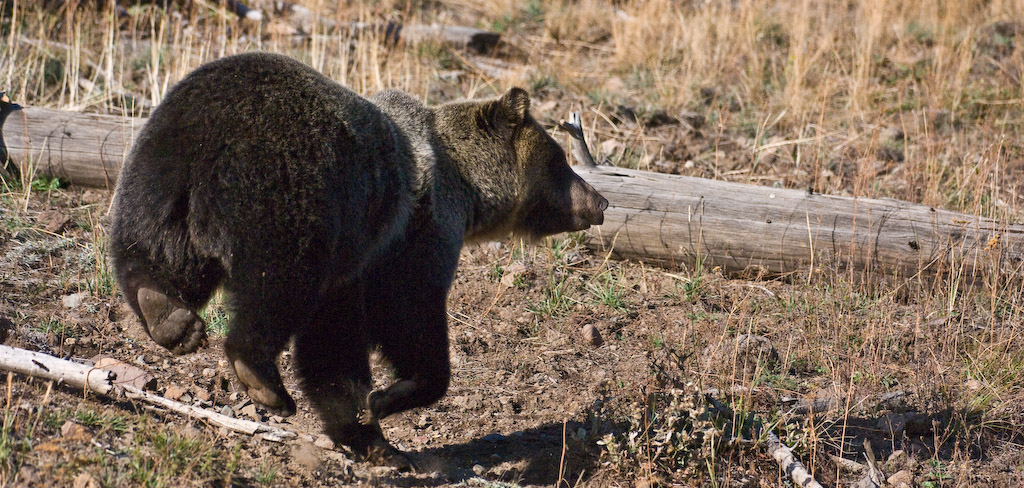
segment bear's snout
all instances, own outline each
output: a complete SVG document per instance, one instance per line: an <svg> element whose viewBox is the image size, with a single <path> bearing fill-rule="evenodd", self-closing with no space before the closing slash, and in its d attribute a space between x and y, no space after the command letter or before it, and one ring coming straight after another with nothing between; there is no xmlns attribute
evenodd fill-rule
<svg viewBox="0 0 1024 488"><path fill-rule="evenodd" d="M589 184L578 177L573 183L571 191L572 211L573 218L576 230L582 230L594 225L601 225L604 220L603 212L608 208L609 202Z"/></svg>

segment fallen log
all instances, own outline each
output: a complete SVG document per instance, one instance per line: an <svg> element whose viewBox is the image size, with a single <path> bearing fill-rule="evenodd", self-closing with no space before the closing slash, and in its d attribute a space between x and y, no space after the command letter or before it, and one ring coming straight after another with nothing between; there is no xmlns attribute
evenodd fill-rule
<svg viewBox="0 0 1024 488"><path fill-rule="evenodd" d="M43 108L25 107L10 113L4 121L0 138L6 146L6 153L16 170L30 179L37 175L59 178L63 182L74 185L112 189L118 174L134 139L135 131L140 128L146 119L98 114L90 114Z"/></svg>
<svg viewBox="0 0 1024 488"><path fill-rule="evenodd" d="M602 226L588 230L588 241L595 247L610 250L613 256L644 261L669 267L697 264L756 275L789 273L798 270L814 270L823 266L851 267L858 270L898 271L905 275L920 273L952 273L969 278L998 274L1020 277L1024 258L1024 226L902 201L827 195L801 190L774 188L602 166L591 168L576 166L576 171L611 202Z"/></svg>
<svg viewBox="0 0 1024 488"><path fill-rule="evenodd" d="M619 258L635 259L672 268L684 265L720 266L723 271L773 275L819 269L824 266L849 267L859 270L897 271L906 277L921 273L951 273L965 277L1020 276L1024 260L1024 226L897 200L833 196L793 189L782 189L602 166L578 166L574 169L610 201L603 225L587 231L587 244ZM44 174L74 185L112 188L135 135L145 119L26 107L9 115L0 134L15 165L25 174Z"/></svg>
<svg viewBox="0 0 1024 488"><path fill-rule="evenodd" d="M495 32L472 27L435 24L403 24L391 21L384 23L352 21L340 23L333 19L321 16L309 8L298 4L285 1L279 1L274 3L274 12L289 20L292 25L292 34L307 35L315 30L312 25L319 23L329 28L353 33L374 32L381 34L383 39L390 43L406 42L412 44L417 44L427 41L434 41L473 51L479 54L492 54L501 41L501 35Z"/></svg>

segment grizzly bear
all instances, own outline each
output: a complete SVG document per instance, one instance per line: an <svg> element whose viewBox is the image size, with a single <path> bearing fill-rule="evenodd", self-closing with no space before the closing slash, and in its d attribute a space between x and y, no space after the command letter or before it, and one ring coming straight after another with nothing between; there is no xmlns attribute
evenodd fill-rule
<svg viewBox="0 0 1024 488"><path fill-rule="evenodd" d="M516 235L532 239L601 224L608 202L571 170L561 147L530 114L528 93L516 87L496 99L455 102L429 108L406 93L388 90L366 100L296 60L269 53L250 53L220 59L201 66L170 89L139 134L116 184L109 235L110 260L125 298L155 342L177 354L192 352L205 341L206 325L198 313L216 289L223 286L231 319L223 348L238 379L253 400L282 416L295 413L296 404L283 385L275 359L294 338L294 359L304 392L321 416L328 436L362 456L402 457L385 441L377 421L391 414L431 404L443 396L449 383L446 301L463 243ZM376 347L394 370L396 381L385 389L372 391L368 353Z"/></svg>

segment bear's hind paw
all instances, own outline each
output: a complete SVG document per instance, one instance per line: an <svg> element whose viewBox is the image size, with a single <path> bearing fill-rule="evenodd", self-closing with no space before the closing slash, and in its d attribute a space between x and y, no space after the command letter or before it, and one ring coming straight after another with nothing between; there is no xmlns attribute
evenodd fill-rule
<svg viewBox="0 0 1024 488"><path fill-rule="evenodd" d="M177 355L192 353L205 343L206 335L206 323L194 312L161 292L143 287L137 291L138 303L142 313L143 324L151 338L158 344Z"/></svg>

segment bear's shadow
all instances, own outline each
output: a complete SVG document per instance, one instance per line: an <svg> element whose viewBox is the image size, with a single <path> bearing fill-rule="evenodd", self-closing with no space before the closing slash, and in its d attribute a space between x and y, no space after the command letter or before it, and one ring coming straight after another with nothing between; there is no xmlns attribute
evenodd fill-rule
<svg viewBox="0 0 1024 488"><path fill-rule="evenodd" d="M526 485L558 486L560 473L563 485L575 486L578 480L586 481L597 469L600 456L596 437L592 435L579 439L572 434L589 426L581 422L571 420L565 423L548 423L508 435L493 434L457 444L450 444L407 453L423 473L438 472L442 477L428 479L398 475L384 481L388 484L407 486L426 486L461 482L474 478ZM620 431L628 426L616 425L612 429Z"/></svg>

